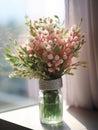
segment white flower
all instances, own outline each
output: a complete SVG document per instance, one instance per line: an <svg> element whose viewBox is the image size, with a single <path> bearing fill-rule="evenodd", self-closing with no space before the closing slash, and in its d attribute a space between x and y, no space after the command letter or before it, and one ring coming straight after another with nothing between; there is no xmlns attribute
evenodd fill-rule
<svg viewBox="0 0 98 130"><path fill-rule="evenodd" d="M47 35L48 33L48 31L46 29L42 32Z"/></svg>
<svg viewBox="0 0 98 130"><path fill-rule="evenodd" d="M52 42L52 40L47 41L49 42L50 45Z"/></svg>
<svg viewBox="0 0 98 130"><path fill-rule="evenodd" d="M45 46L46 44L47 46L47 41L46 40L43 42Z"/></svg>
<svg viewBox="0 0 98 130"><path fill-rule="evenodd" d="M53 59L53 55L51 54L49 54L48 57L49 60L52 60Z"/></svg>
<svg viewBox="0 0 98 130"><path fill-rule="evenodd" d="M48 44L46 48L48 52L49 51L51 50L51 46L49 45Z"/></svg>
<svg viewBox="0 0 98 130"><path fill-rule="evenodd" d="M77 30L77 25L73 25L70 30L73 31Z"/></svg>
<svg viewBox="0 0 98 130"><path fill-rule="evenodd" d="M54 41L55 42L58 40L55 38Z"/></svg>
<svg viewBox="0 0 98 130"><path fill-rule="evenodd" d="M60 71L60 68L58 67L57 66L56 70Z"/></svg>
<svg viewBox="0 0 98 130"><path fill-rule="evenodd" d="M76 43L74 47L74 49L77 49L78 47L78 43Z"/></svg>
<svg viewBox="0 0 98 130"><path fill-rule="evenodd" d="M59 56L57 54L55 57L55 60L59 60Z"/></svg>
<svg viewBox="0 0 98 130"><path fill-rule="evenodd" d="M59 62L59 64L62 64L64 62L63 59L60 59Z"/></svg>
<svg viewBox="0 0 98 130"><path fill-rule="evenodd" d="M29 54L29 57L32 57L32 54Z"/></svg>
<svg viewBox="0 0 98 130"><path fill-rule="evenodd" d="M47 64L49 68L50 66L51 68L52 64L50 62Z"/></svg>

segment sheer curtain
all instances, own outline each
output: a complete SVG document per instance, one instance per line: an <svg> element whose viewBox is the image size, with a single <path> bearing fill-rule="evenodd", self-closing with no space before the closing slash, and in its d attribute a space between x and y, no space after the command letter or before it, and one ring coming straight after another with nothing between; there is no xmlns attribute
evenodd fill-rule
<svg viewBox="0 0 98 130"><path fill-rule="evenodd" d="M87 67L86 69L82 68L77 68L79 69L74 72L74 76L67 76L66 83L67 81L66 92L66 98L67 104L71 106L82 107L91 109L92 108L98 108L98 35L98 1L96 0L65 0L66 18L66 26L69 27L75 23L79 23L80 19L83 18L83 21L81 26L83 31L84 32L85 32L86 39L86 43L82 49L80 55L80 60L86 61L87 63Z"/></svg>

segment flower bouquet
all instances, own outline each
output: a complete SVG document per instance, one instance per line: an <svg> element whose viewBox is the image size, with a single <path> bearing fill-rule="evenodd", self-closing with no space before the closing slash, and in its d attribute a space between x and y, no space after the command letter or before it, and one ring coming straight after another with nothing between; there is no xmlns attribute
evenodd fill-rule
<svg viewBox="0 0 98 130"><path fill-rule="evenodd" d="M26 26L27 24L29 31L28 29L29 34L24 44L19 43L15 40L14 39L13 46L7 45L5 49L4 55L7 61L9 62L13 69L13 72L8 76L13 77L17 76L22 78L26 77L30 79L34 77L44 81L49 81L59 79L65 74L69 74L73 75L74 74L70 71L73 69L77 69L78 66L85 66L85 63L81 61L78 61L74 63L73 64L72 60L75 56L77 59L79 55L79 51L85 42L85 38L81 31L80 26L80 25L81 24L72 26L70 29L66 29L62 23L61 24L59 17L57 16L52 17L54 18L46 17L37 19L39 20L32 21L27 16L26 19ZM40 113L45 117L49 117L51 121L51 116L54 112L55 117L58 116L59 118L60 110L60 99L58 95L59 91L54 88L51 89L55 91L48 90L45 89L45 90L43 96L44 96L43 103L47 102L49 107L49 102L51 103L56 102L58 103L58 107L52 107L52 109L48 110L50 108L45 104L40 108L46 111L45 112L44 114ZM83 21L81 20L80 24ZM44 87L45 88L45 84Z"/></svg>

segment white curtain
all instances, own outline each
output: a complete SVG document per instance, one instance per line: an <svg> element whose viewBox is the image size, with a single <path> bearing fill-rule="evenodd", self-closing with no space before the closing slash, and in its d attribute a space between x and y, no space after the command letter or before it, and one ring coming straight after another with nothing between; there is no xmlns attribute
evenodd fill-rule
<svg viewBox="0 0 98 130"><path fill-rule="evenodd" d="M98 1L96 0L65 0L66 18L66 27L70 27L72 25L76 23L79 23L80 19L83 18L83 21L81 26L83 31L84 32L85 32L86 39L86 43L82 49L80 54L80 58L79 59L87 62L87 67L86 69L82 68L78 68L74 73L74 76L67 76L66 83L67 81L66 92L66 98L67 104L71 106L82 107L91 109L92 108L98 108L98 35Z"/></svg>

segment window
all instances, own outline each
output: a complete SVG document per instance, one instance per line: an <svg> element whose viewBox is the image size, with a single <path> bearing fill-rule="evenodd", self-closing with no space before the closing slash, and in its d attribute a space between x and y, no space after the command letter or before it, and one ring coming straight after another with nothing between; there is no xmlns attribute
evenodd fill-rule
<svg viewBox="0 0 98 130"><path fill-rule="evenodd" d="M24 42L27 30L27 29L24 23L25 21L25 15L29 15L32 19L36 19L40 17L47 16L59 15L60 17L64 19L64 0L59 0L57 4L57 2L56 0L52 1L53 0L42 0L44 1L38 0L23 0L19 1L15 0L1 0L0 3L0 112L1 112L18 108L25 106L34 104L38 103L38 80L34 79L31 80L18 78L11 78L11 80L8 76L11 72L12 71L10 66L9 65L5 60L3 56L3 49L5 45L12 41L9 39L19 39L17 40Z"/></svg>

